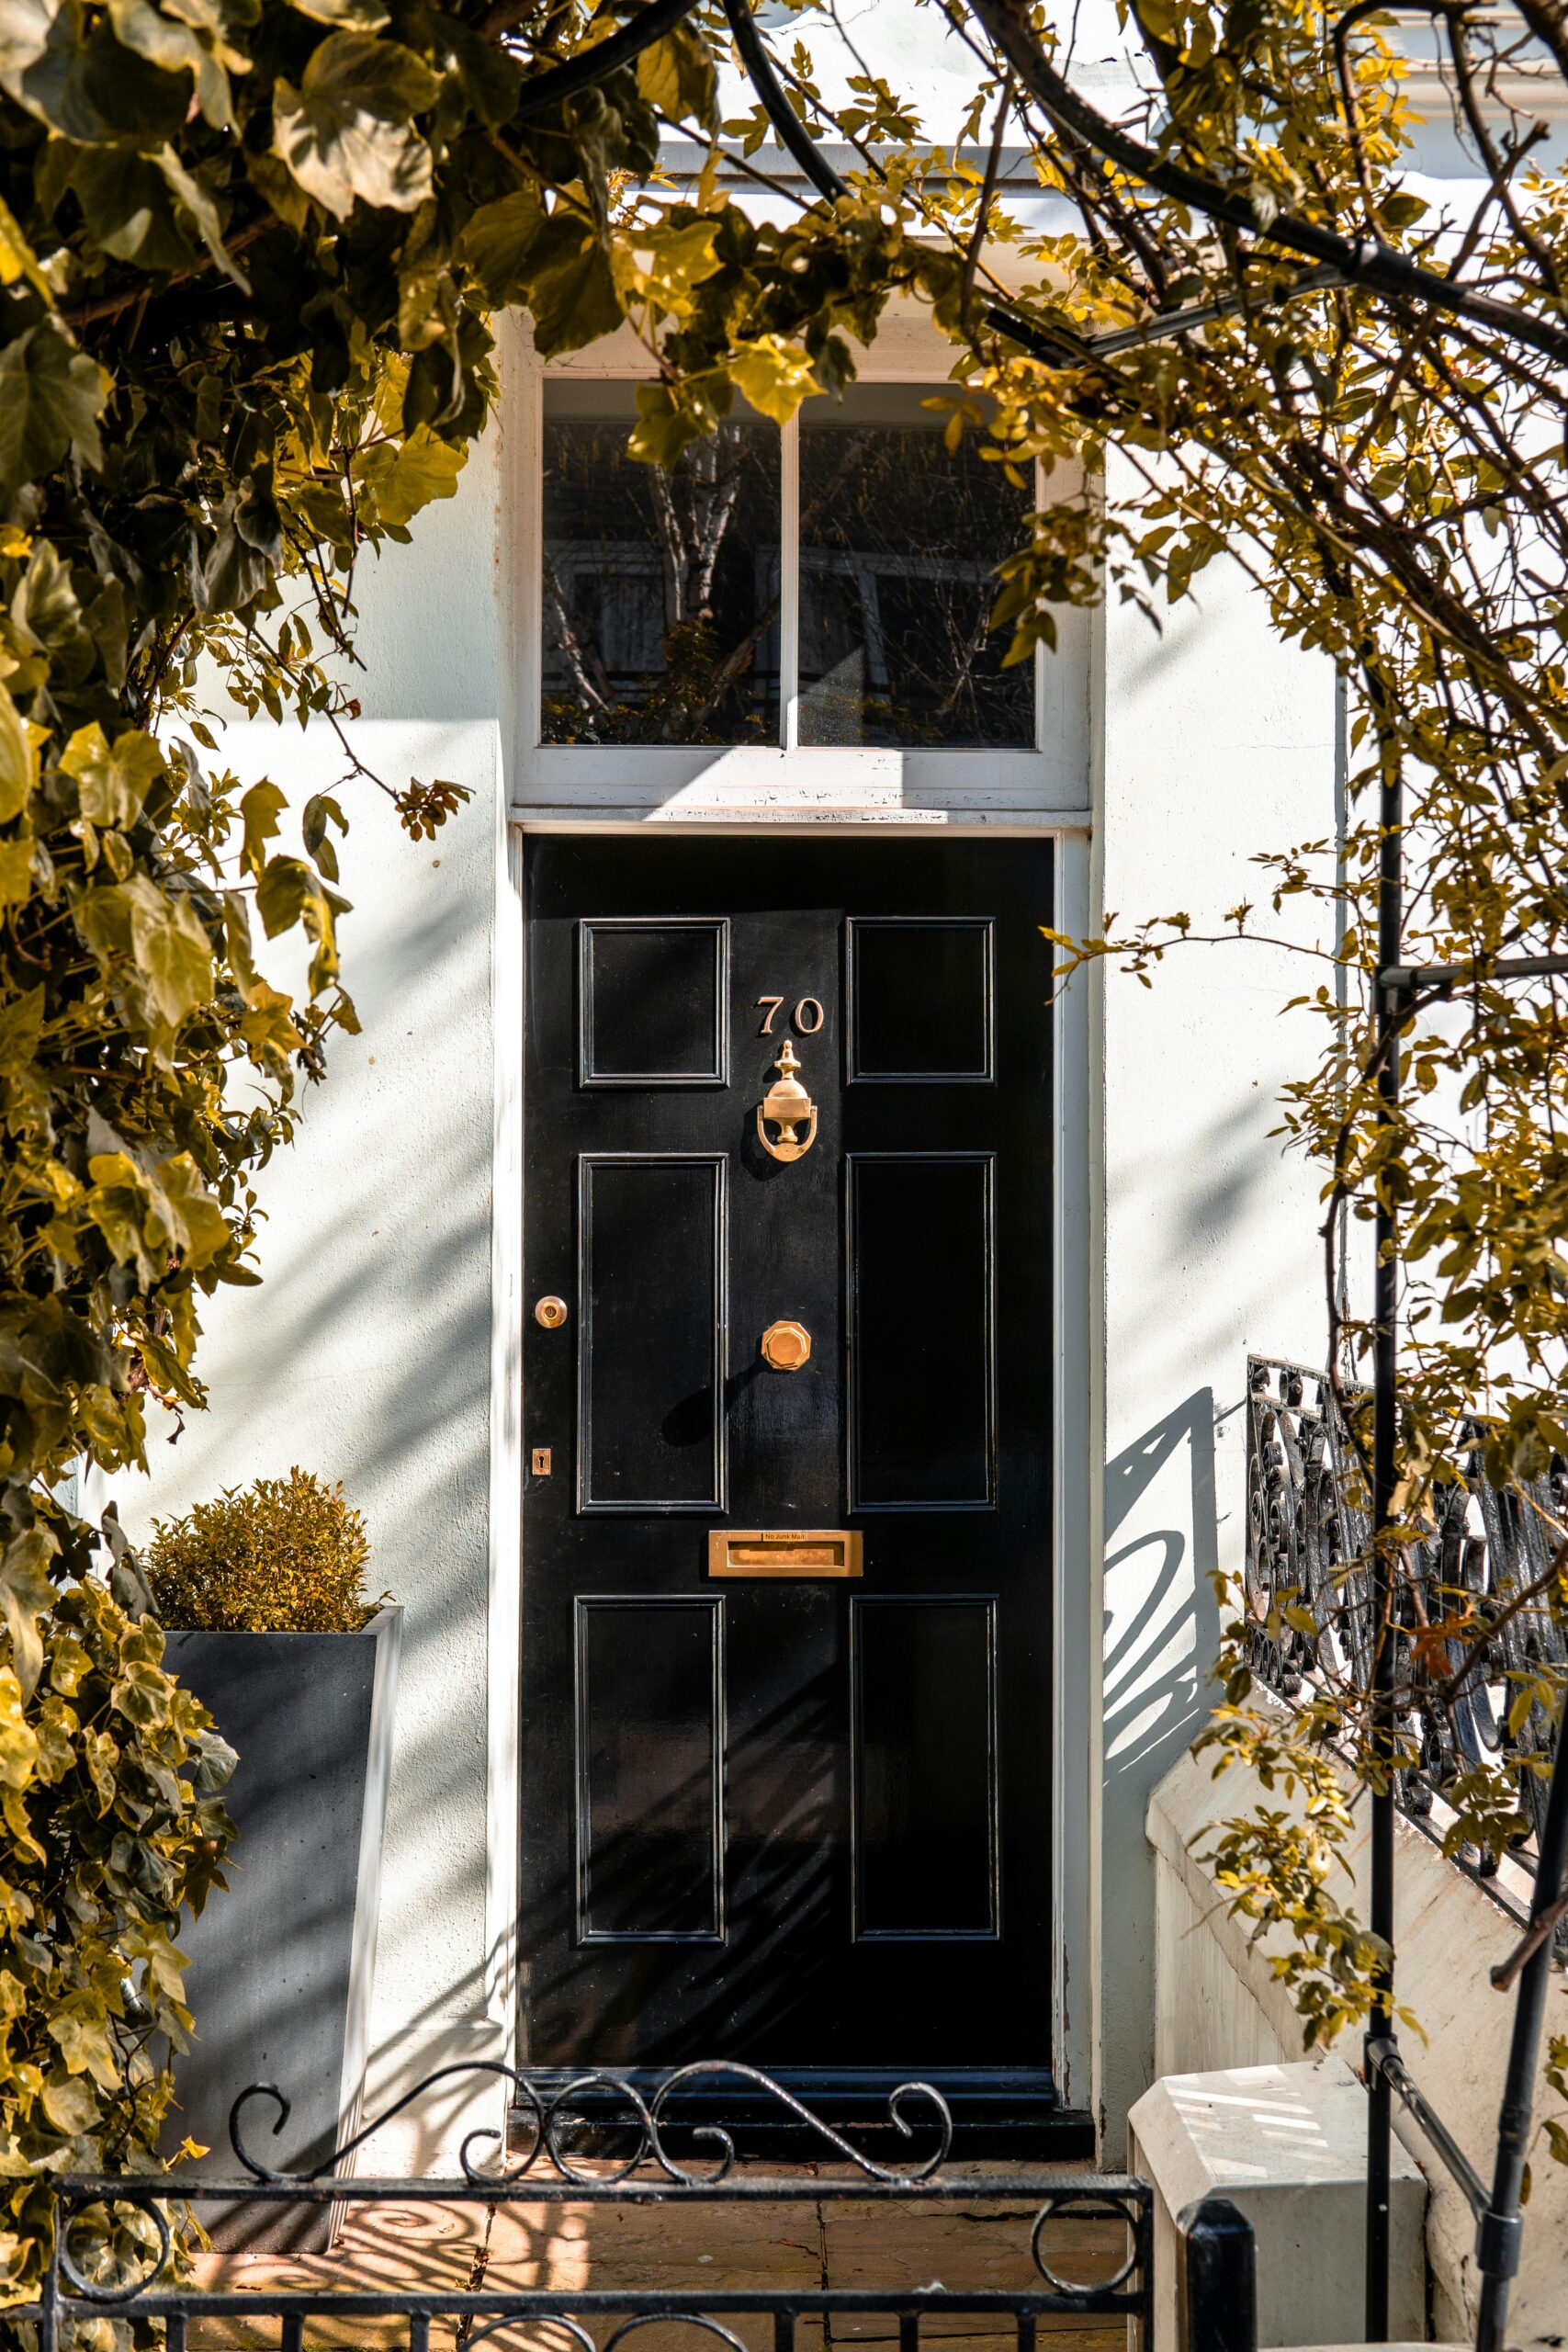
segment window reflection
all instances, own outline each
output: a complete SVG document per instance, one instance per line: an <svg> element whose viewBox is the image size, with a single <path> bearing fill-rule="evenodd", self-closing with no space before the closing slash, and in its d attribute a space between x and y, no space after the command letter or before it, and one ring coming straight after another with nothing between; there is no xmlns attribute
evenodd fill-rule
<svg viewBox="0 0 1568 2352"><path fill-rule="evenodd" d="M548 743L774 742L778 734L779 435L776 427L739 403L712 438L687 449L669 472L633 461L626 452L637 409L632 383L547 380L545 387L543 741Z"/></svg>
<svg viewBox="0 0 1568 2352"><path fill-rule="evenodd" d="M1026 748L1034 742L1033 665L1001 668L1009 636L988 630L998 562L1021 543L1032 498L1010 486L1001 467L985 461L972 432L951 455L943 446L944 415L920 405L942 387L852 385L842 401L807 400L800 422L800 740L801 744Z"/></svg>

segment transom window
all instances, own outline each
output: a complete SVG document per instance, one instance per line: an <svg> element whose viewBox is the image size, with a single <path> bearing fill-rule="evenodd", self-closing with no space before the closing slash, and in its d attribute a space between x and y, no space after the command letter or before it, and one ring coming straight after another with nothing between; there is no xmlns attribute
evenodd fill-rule
<svg viewBox="0 0 1568 2352"><path fill-rule="evenodd" d="M1032 751L1036 742L1033 665L1001 666L1007 638L988 630L998 562L1020 543L1032 502L967 433L955 452L944 447L944 414L922 405L944 386L856 384L841 401L810 399L788 435L744 406L667 472L633 462L625 452L636 412L632 382L545 379L541 740L547 745L735 744Z"/></svg>

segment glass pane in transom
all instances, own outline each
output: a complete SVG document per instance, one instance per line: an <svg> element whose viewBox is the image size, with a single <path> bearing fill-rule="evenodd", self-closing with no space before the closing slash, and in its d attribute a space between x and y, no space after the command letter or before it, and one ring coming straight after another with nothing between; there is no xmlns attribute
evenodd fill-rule
<svg viewBox="0 0 1568 2352"><path fill-rule="evenodd" d="M985 436L970 429L955 452L944 447L945 413L922 405L951 387L859 384L839 400L810 398L800 413L800 685L798 741L802 743L944 748L1032 748L1035 739L1033 664L1001 667L1010 632L991 633L987 620L998 592L996 566L1022 543L1032 498L1009 482L1004 468L981 455Z"/></svg>
<svg viewBox="0 0 1568 2352"><path fill-rule="evenodd" d="M669 471L636 461L626 452L637 413L634 383L547 380L545 387L542 741L552 744L772 743L778 740L780 444L777 427L739 403L712 437L686 449Z"/></svg>

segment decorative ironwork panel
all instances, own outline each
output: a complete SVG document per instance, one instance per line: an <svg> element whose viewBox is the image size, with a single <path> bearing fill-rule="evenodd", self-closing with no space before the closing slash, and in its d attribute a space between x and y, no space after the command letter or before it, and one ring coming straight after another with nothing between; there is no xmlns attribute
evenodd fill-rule
<svg viewBox="0 0 1568 2352"><path fill-rule="evenodd" d="M186 2181L173 2199L168 2177L61 2176L53 2183L55 2248L40 2301L11 2311L11 2321L36 2326L40 2352L54 2352L84 2323L113 2319L143 2332L161 2325L167 2352L183 2352L191 2322L204 2322L206 2341L231 2340L293 2352L320 2322L334 2342L367 2339L428 2352L433 2325L470 2347L527 2323L581 2352L612 2352L637 2330L671 2324L747 2352L739 2324L751 2315L771 2321L774 2352L789 2352L797 2321L818 2322L831 2335L897 2336L902 2352L918 2352L919 2338L980 2333L1033 2352L1042 2319L1097 2316L1153 2326L1152 2190L1127 2176L996 2177L944 2173L953 2141L951 2113L934 2087L913 2080L892 2094L888 2120L911 2151L898 2165L877 2160L758 2069L719 2061L677 2067L648 2092L623 2075L594 2072L542 2097L526 2075L492 2060L440 2068L308 2174L281 2175L256 2152L287 2118L289 2103L274 2086L253 2085L234 2101L230 2122L234 2177ZM1031 2283L1009 2289L921 2286L536 2289L358 2284L341 2260L296 2283L260 2288L189 2285L175 2254L187 2197L255 2207L570 2206L735 2203L780 2208L838 2201L976 2205L1015 2211ZM412 2104L472 2076L489 2076L526 2117L525 2144L513 2159L497 2158L498 2132L471 2132L459 2149L460 2179L355 2178L348 2170L357 2149ZM820 2162L777 2178L738 2169L728 2133L712 2123L685 2134L699 2153L686 2160L671 2141L682 2095L721 2077L749 2100L763 2099L807 2132ZM1057 2221L1106 2223L1124 2233L1093 2278L1067 2275L1050 2233ZM1234 2352L1255 2352L1250 2335Z"/></svg>
<svg viewBox="0 0 1568 2352"><path fill-rule="evenodd" d="M1507 1716L1515 1696L1542 1668L1568 1671L1568 1645L1540 1597L1568 1506L1568 1465L1555 1460L1546 1478L1501 1493L1483 1477L1476 1428L1460 1425L1450 1461L1457 1477L1435 1487L1426 1536L1408 1546L1399 1593L1395 1666L1401 1730L1420 1760L1397 1775L1397 1799L1406 1815L1425 1820L1451 1782L1483 1761L1512 1768L1520 1812L1530 1827L1516 1859L1530 1871L1547 1801L1548 1781L1532 1761L1551 1755L1554 1726L1538 1702L1510 1732ZM1280 1359L1248 1358L1247 1583L1252 1668L1269 1688L1295 1702L1316 1678L1370 1679L1373 1629L1365 1560L1371 1532L1367 1488L1349 1431L1325 1374ZM1416 1639L1468 1601L1495 1630L1467 1657L1460 1643ZM1483 1877L1496 1871L1489 1852L1463 1857Z"/></svg>

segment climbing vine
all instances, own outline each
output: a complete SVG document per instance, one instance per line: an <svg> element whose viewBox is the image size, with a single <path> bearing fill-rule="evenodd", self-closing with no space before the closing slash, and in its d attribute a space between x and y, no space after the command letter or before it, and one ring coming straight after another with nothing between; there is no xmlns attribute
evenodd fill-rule
<svg viewBox="0 0 1568 2352"><path fill-rule="evenodd" d="M1380 1202L1398 1219L1409 1347L1401 1532L1424 1528L1455 1416L1473 1417L1494 1477L1526 1482L1567 1453L1568 1188L1561 981L1502 984L1498 957L1562 948L1568 817L1568 522L1561 495L1568 198L1528 102L1530 77L1568 73L1562 0L1521 0L1496 23L1433 3L1453 109L1478 164L1473 205L1446 219L1413 184L1393 15L1140 0L1122 17L1135 80L1113 118L1074 83L1071 17L1025 0L931 0L974 69L958 141L933 141L890 84L853 53L836 104L803 40L763 41L743 0L652 0L639 10L516 0L0 0L0 1524L4 2052L16 2290L36 2277L38 2175L97 2146L150 2164L167 2085L141 2044L141 2015L179 2025L175 1927L221 1857L220 1752L163 1674L144 1592L61 1506L69 1466L139 1464L147 1396L197 1408L200 1308L219 1284L253 1283L257 1184L354 1008L339 971L339 842L367 792L386 792L414 838L463 817L456 785L376 777L355 751L353 635L358 567L447 495L496 402L491 319L515 306L547 356L628 327L647 354L633 454L670 465L745 401L774 421L840 390L894 297L922 302L954 343L948 429L1049 494L1005 570L996 617L1016 662L1054 639L1055 610L1112 594L1159 613L1223 555L1251 571L1280 635L1335 662L1352 698L1352 822L1339 875L1307 843L1262 870L1260 899L1317 904L1333 971L1306 985L1325 1046L1288 1095L1289 1132L1324 1170L1327 1344L1337 1370L1365 1350L1369 1322L1342 1240ZM1309 2030L1356 2015L1370 1947L1326 1886L1340 1822L1329 1801L1304 1842L1261 1817L1229 1824L1224 1862L1247 1916L1291 1939ZM1372 796L1394 771L1406 786L1404 949L1461 981L1408 1004L1404 1106L1381 1102L1371 915L1382 845ZM1223 1743L1314 1792L1328 1747L1375 1775L1361 1680L1328 1687L1286 1735L1256 1707L1233 1642ZM293 808L286 786L230 773L219 720L237 710L337 730L344 781ZM1455 1793L1464 1836L1496 1848L1519 1819L1509 1758ZM1145 968L1198 930L1185 911L1064 948ZM1441 1620L1410 1628L1461 1675L1492 1632L1457 1588ZM1028 149L1046 210L1010 220L998 192L1004 141ZM302 989L270 978L265 944L302 929L311 952ZM681 185L652 171L671 127L709 157ZM721 123L718 69L739 57L756 104ZM807 190L770 178L766 139L806 148ZM716 169L723 144L769 198L749 209ZM1100 492L1112 446L1140 485L1112 511ZM829 5L799 10L812 39L848 42ZM842 174L806 142L828 131L852 159ZM1568 1611L1562 1550L1543 1607Z"/></svg>

